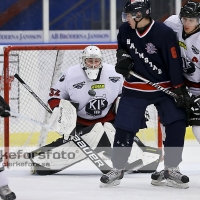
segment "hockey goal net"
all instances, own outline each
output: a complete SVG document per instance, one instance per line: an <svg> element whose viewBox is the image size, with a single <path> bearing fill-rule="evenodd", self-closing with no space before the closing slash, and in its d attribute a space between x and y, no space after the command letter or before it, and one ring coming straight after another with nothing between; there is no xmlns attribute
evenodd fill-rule
<svg viewBox="0 0 200 200"><path fill-rule="evenodd" d="M14 76L14 74L18 74L37 95L47 104L47 101L50 87L57 81L62 71L66 68L77 64L82 51L87 45L48 45L44 46L9 46L4 48L4 69L1 78L4 82L4 87L1 87L1 94L9 104L12 111L16 112L35 120L45 123L49 115L46 111L26 89L20 84L16 78L12 79L12 82L9 78ZM60 136L55 132L47 132L40 126L19 118L10 117L5 119L1 118L0 125L1 129L0 136L0 147L5 148L5 153L16 152L23 147L23 151L29 152L30 151L56 140ZM144 144L154 147L161 147L162 145L161 137L158 126L158 117L157 112L154 106L149 106L146 113L148 119L147 124L148 128L139 132L138 135ZM104 62L115 65L116 61L116 53L117 45L102 45L96 45L102 50Z"/></svg>

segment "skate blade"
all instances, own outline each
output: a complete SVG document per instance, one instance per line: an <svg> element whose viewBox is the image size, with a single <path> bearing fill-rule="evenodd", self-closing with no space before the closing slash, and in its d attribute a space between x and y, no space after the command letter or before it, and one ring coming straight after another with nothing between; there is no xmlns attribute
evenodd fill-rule
<svg viewBox="0 0 200 200"><path fill-rule="evenodd" d="M186 189L189 188L189 184L187 183L183 183L181 184L174 181L170 179L167 179L166 182L166 186L171 187L182 189Z"/></svg>
<svg viewBox="0 0 200 200"><path fill-rule="evenodd" d="M109 187L116 186L120 184L121 180L116 180L110 183L106 183L108 184L100 182L100 186L99 184L100 188L104 188Z"/></svg>
<svg viewBox="0 0 200 200"><path fill-rule="evenodd" d="M165 180L161 181L153 180L151 182L152 185L157 186L165 186L166 184Z"/></svg>

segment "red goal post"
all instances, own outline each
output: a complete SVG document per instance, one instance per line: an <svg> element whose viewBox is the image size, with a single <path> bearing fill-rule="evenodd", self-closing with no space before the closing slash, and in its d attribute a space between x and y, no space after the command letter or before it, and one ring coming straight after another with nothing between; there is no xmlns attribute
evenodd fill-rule
<svg viewBox="0 0 200 200"><path fill-rule="evenodd" d="M11 110L20 113L38 121L45 123L49 116L49 115L45 110L29 93L25 88L23 88L15 78L11 83L9 78L12 77L16 72L46 104L50 87L51 87L58 78L63 70L67 67L70 67L79 63L79 58L83 49L89 45L86 44L81 44L77 45L41 45L19 46L8 46L4 48L4 99L9 103ZM42 128L18 118L9 117L11 118L5 118L4 121L1 132L3 131L3 136L0 135L0 137L4 138L4 144L0 143L0 147L3 145L5 152L8 156L10 151L16 151L23 146L24 151L29 151L39 146L41 146L51 142L58 138L57 132L47 132ZM162 148L162 137L158 120L157 112L154 106L152 106L148 109L149 120L147 123L148 128L141 131L138 134L141 140L147 145ZM104 62L115 65L116 61L116 54L117 44L96 44L102 51ZM5 163L8 163L9 157L4 156ZM2 125L2 118L0 122Z"/></svg>

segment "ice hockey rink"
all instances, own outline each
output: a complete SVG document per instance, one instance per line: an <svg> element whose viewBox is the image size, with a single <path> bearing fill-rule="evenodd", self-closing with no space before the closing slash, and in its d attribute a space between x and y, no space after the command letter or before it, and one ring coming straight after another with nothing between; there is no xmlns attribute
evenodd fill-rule
<svg viewBox="0 0 200 200"><path fill-rule="evenodd" d="M172 199L179 200L186 200L190 199L195 200L200 199L200 157L199 155L200 145L194 140L185 141L185 147L183 155L183 161L180 165L181 172L189 176L190 180L189 189L183 189L171 188L164 186L157 187L150 184L151 179L150 178L151 174L148 173L144 174L126 174L122 180L120 185L116 187L104 188L99 188L99 180L101 176L101 172L93 164L90 160L86 160L67 169L57 174L49 176L44 176L30 175L29 167L13 167L6 170L9 180L9 186L16 194L18 200L53 200L55 199L64 200L68 199L73 200L112 200L123 200L127 199L142 200L167 200ZM163 169L163 162L161 162L157 170Z"/></svg>

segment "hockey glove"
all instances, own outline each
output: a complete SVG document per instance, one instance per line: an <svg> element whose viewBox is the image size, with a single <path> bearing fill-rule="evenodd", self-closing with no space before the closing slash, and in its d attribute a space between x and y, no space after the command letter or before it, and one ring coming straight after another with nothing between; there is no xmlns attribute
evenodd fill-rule
<svg viewBox="0 0 200 200"><path fill-rule="evenodd" d="M64 135L64 139L68 140L69 136L72 138L74 137L74 132L73 132L76 126L76 122L77 118L76 108L67 100L61 99L60 102L59 107L54 108L51 117L48 121L48 124L56 131L62 136Z"/></svg>
<svg viewBox="0 0 200 200"><path fill-rule="evenodd" d="M117 50L117 55L116 53L117 58L117 62L115 66L115 69L117 73L121 74L126 78L127 78L131 75L129 73L132 68L132 61L131 57L125 50L121 49L122 50Z"/></svg>
<svg viewBox="0 0 200 200"><path fill-rule="evenodd" d="M10 107L0 95L0 116L5 117L9 117L10 115L10 113L4 111L6 110L10 111Z"/></svg>
<svg viewBox="0 0 200 200"><path fill-rule="evenodd" d="M192 96L192 100L194 103L194 105L192 105L191 110L192 113L196 115L200 115L200 95L196 96Z"/></svg>
<svg viewBox="0 0 200 200"><path fill-rule="evenodd" d="M185 84L180 85L182 86L177 87L172 91L180 97L177 99L175 99L175 103L178 108L184 108L186 111L188 115L189 115L191 108L191 106L193 103L192 99L189 94L186 88Z"/></svg>

